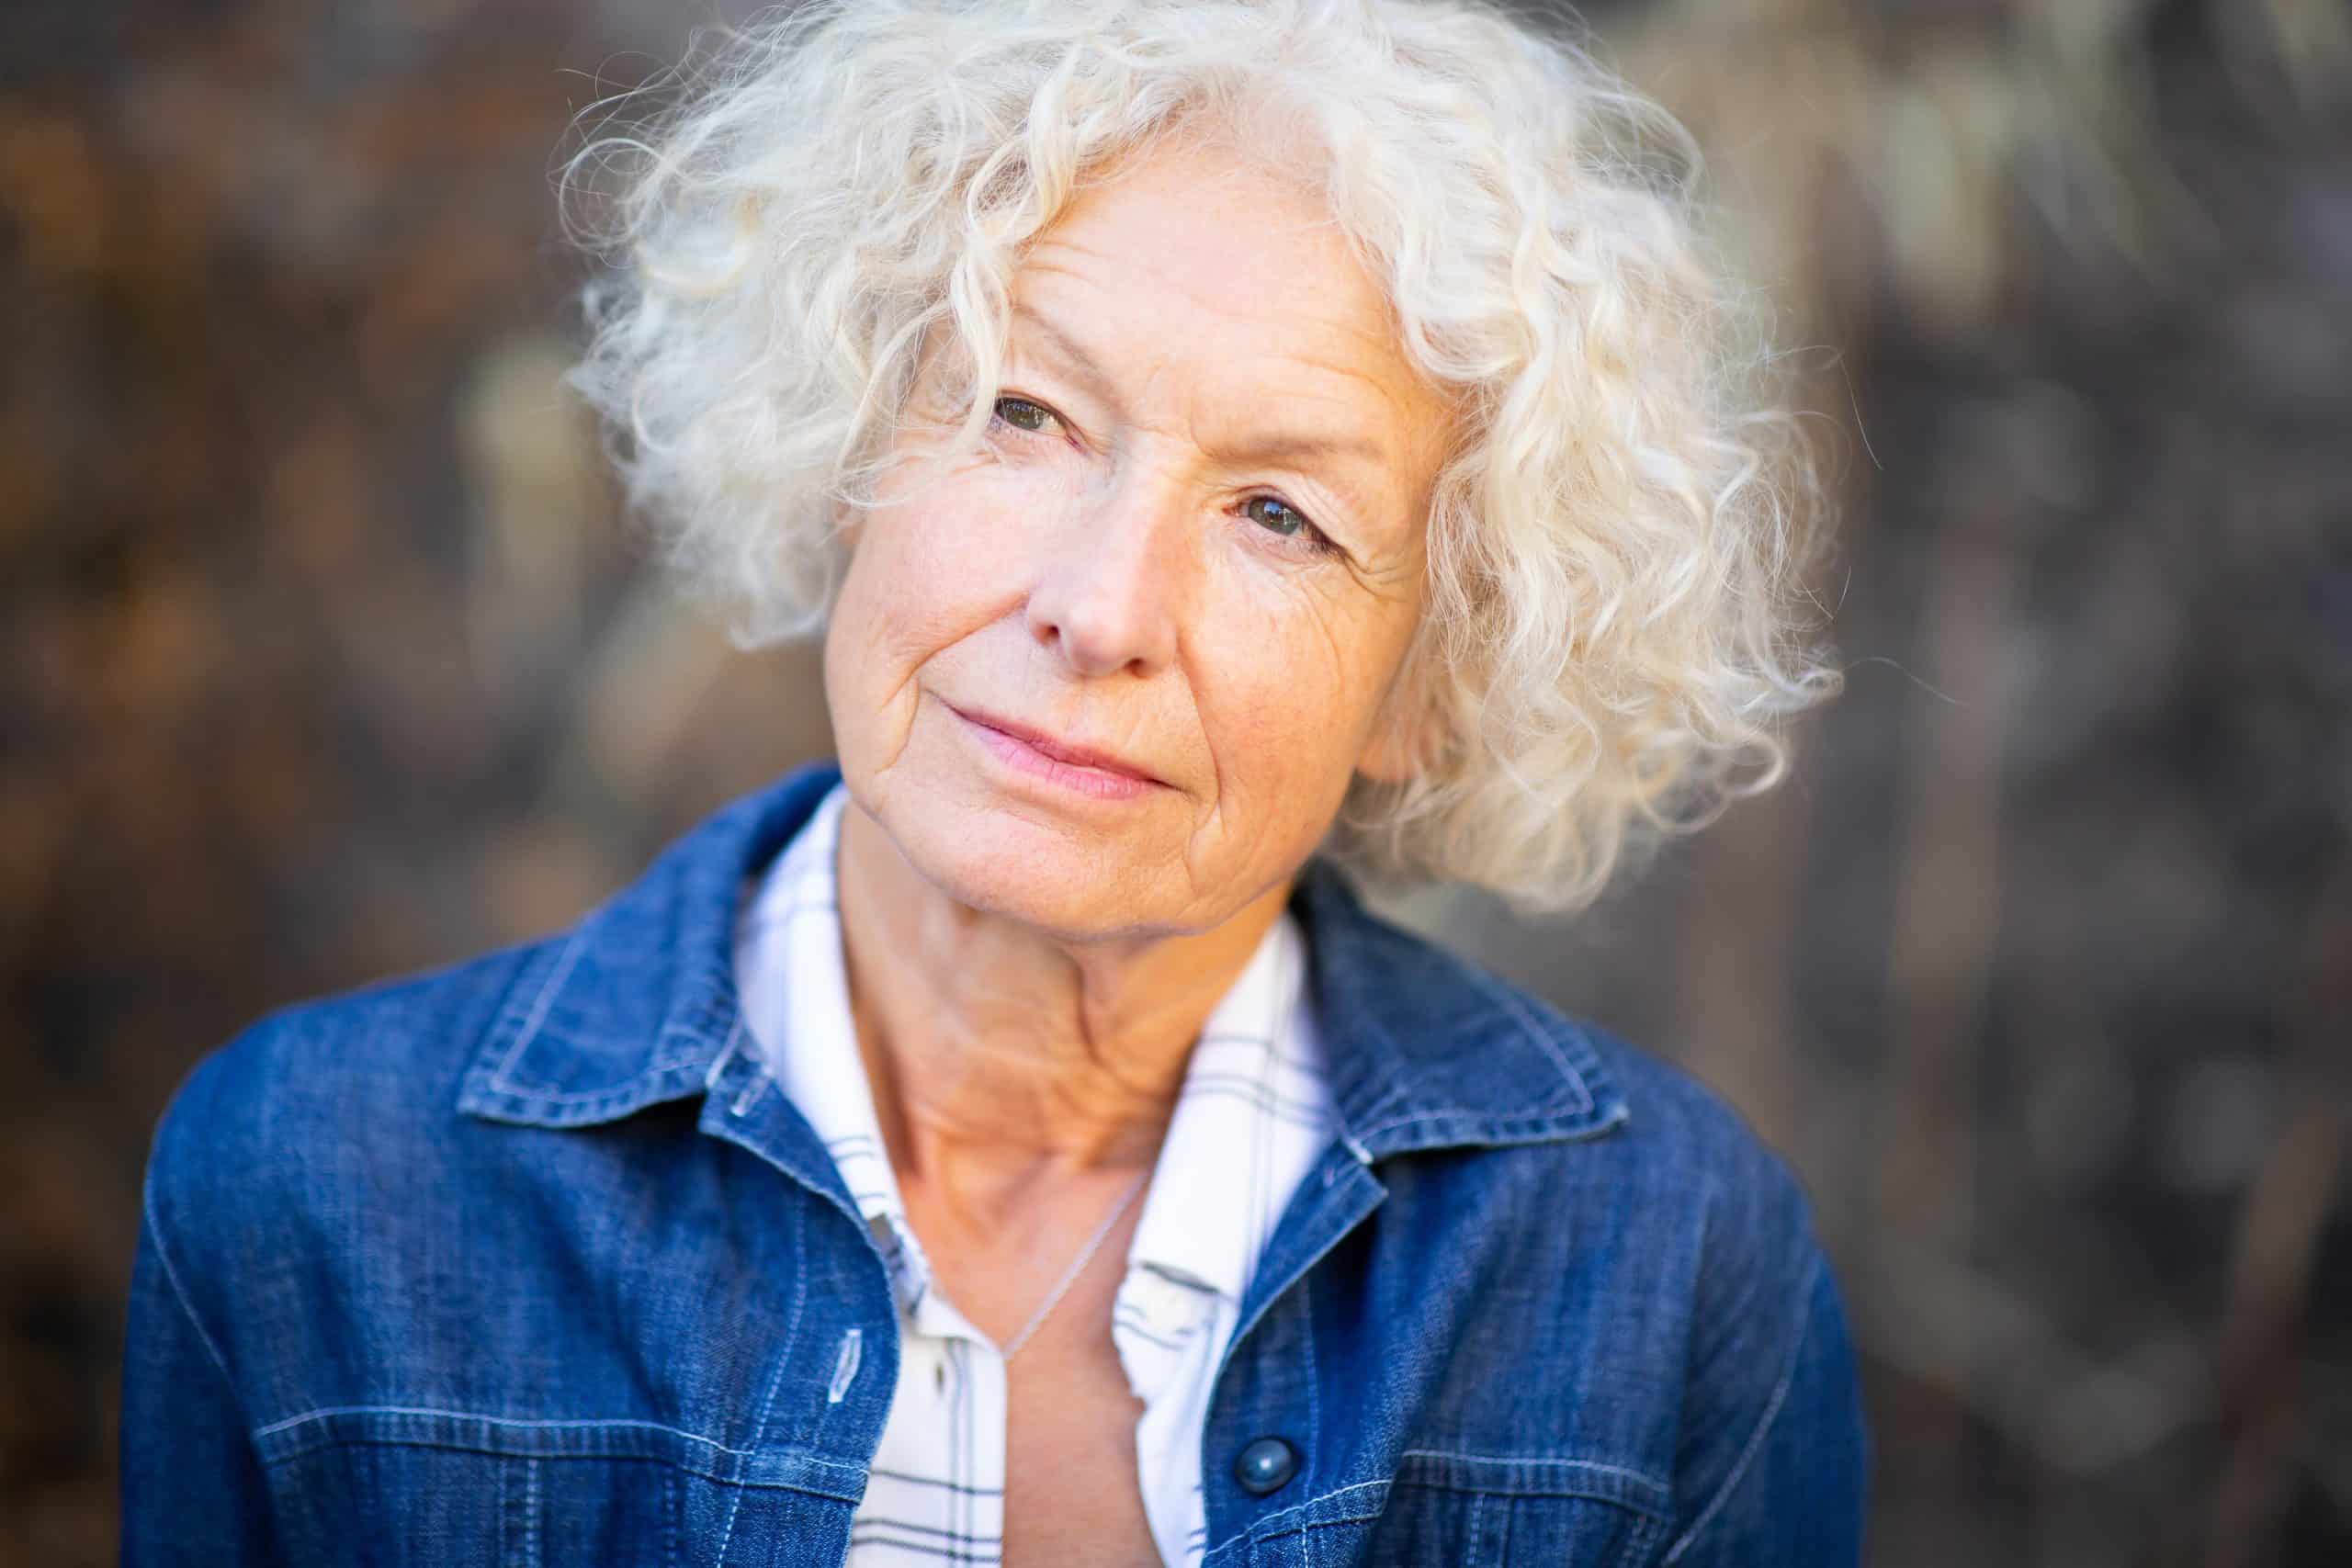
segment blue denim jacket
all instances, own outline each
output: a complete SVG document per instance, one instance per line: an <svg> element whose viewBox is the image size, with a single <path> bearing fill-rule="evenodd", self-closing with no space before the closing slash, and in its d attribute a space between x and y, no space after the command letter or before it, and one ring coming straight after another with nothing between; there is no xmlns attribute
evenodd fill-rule
<svg viewBox="0 0 2352 1568"><path fill-rule="evenodd" d="M838 774L808 768L714 815L571 931L450 968L278 1011L204 1059L181 1086L154 1134L129 1317L121 1430L125 1562L257 1564L837 1564L896 1382L896 1314L883 1265L826 1152L747 1051L730 973L738 888L782 847ZM1831 1568L1858 1560L1866 1447L1842 1311L1794 1182L1728 1111L1681 1076L1364 911L1339 873L1311 862L1295 893L1342 1133L1310 1171L1268 1245L1207 1408L1203 1461L1210 1564L1710 1564Z"/></svg>

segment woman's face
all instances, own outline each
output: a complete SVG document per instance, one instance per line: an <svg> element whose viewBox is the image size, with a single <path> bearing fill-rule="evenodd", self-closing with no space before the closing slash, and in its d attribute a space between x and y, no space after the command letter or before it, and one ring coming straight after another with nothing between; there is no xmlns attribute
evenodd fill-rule
<svg viewBox="0 0 2352 1568"><path fill-rule="evenodd" d="M1327 830L1356 768L1393 775L1401 742L1376 725L1422 606L1425 513L1442 451L1446 409L1397 350L1385 302L1316 198L1277 176L1203 147L1164 151L1083 195L1033 244L1017 276L1001 393L981 452L945 457L956 410L919 394L882 506L855 518L853 558L827 633L824 675L848 787L920 874L960 901L1077 940L1206 930L1290 879Z"/></svg>

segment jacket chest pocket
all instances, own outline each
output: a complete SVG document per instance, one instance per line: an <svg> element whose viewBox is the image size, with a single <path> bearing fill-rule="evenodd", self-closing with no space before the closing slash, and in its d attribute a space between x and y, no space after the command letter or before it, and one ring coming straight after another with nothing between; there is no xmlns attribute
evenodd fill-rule
<svg viewBox="0 0 2352 1568"><path fill-rule="evenodd" d="M1667 1526L1665 1488L1637 1474L1608 1466L1546 1460L1507 1460L1430 1453L1407 1454L1373 1528L1364 1562L1380 1565L1437 1563L1512 1568L1521 1564L1564 1565L1567 1568L1648 1568L1660 1550Z"/></svg>
<svg viewBox="0 0 2352 1568"><path fill-rule="evenodd" d="M683 1561L684 1476L670 1457L647 1450L667 1446L659 1439L628 1441L662 1431L626 1425L506 1423L447 1413L348 1409L308 1417L259 1437L276 1513L289 1561L308 1564L368 1564L374 1568L561 1568L612 1563L670 1563Z"/></svg>
<svg viewBox="0 0 2352 1568"><path fill-rule="evenodd" d="M1510 1568L1540 1564L1568 1568L1645 1568L1653 1562L1661 1539L1661 1523L1648 1515L1613 1503L1577 1497L1513 1495L1401 1484L1391 1488L1386 1509L1373 1529L1363 1562L1382 1567L1443 1563L1469 1568Z"/></svg>

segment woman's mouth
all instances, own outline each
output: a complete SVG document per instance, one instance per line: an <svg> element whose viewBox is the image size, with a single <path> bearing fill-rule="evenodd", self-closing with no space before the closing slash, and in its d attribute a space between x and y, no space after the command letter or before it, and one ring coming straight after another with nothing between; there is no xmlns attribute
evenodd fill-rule
<svg viewBox="0 0 2352 1568"><path fill-rule="evenodd" d="M1112 801L1135 799L1170 786L1155 775L1108 752L1062 740L1033 727L979 710L967 710L947 704L948 708L984 750L1010 770L1094 799Z"/></svg>

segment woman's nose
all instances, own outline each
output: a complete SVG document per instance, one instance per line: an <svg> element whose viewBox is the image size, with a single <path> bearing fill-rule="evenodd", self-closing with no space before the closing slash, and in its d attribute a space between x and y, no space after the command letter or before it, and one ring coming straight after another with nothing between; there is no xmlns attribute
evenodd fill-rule
<svg viewBox="0 0 2352 1568"><path fill-rule="evenodd" d="M1093 504L1080 504L1049 536L1026 607L1031 633L1056 649L1075 672L1090 676L1152 672L1172 660L1189 595L1191 540L1182 487L1154 476L1136 475Z"/></svg>

